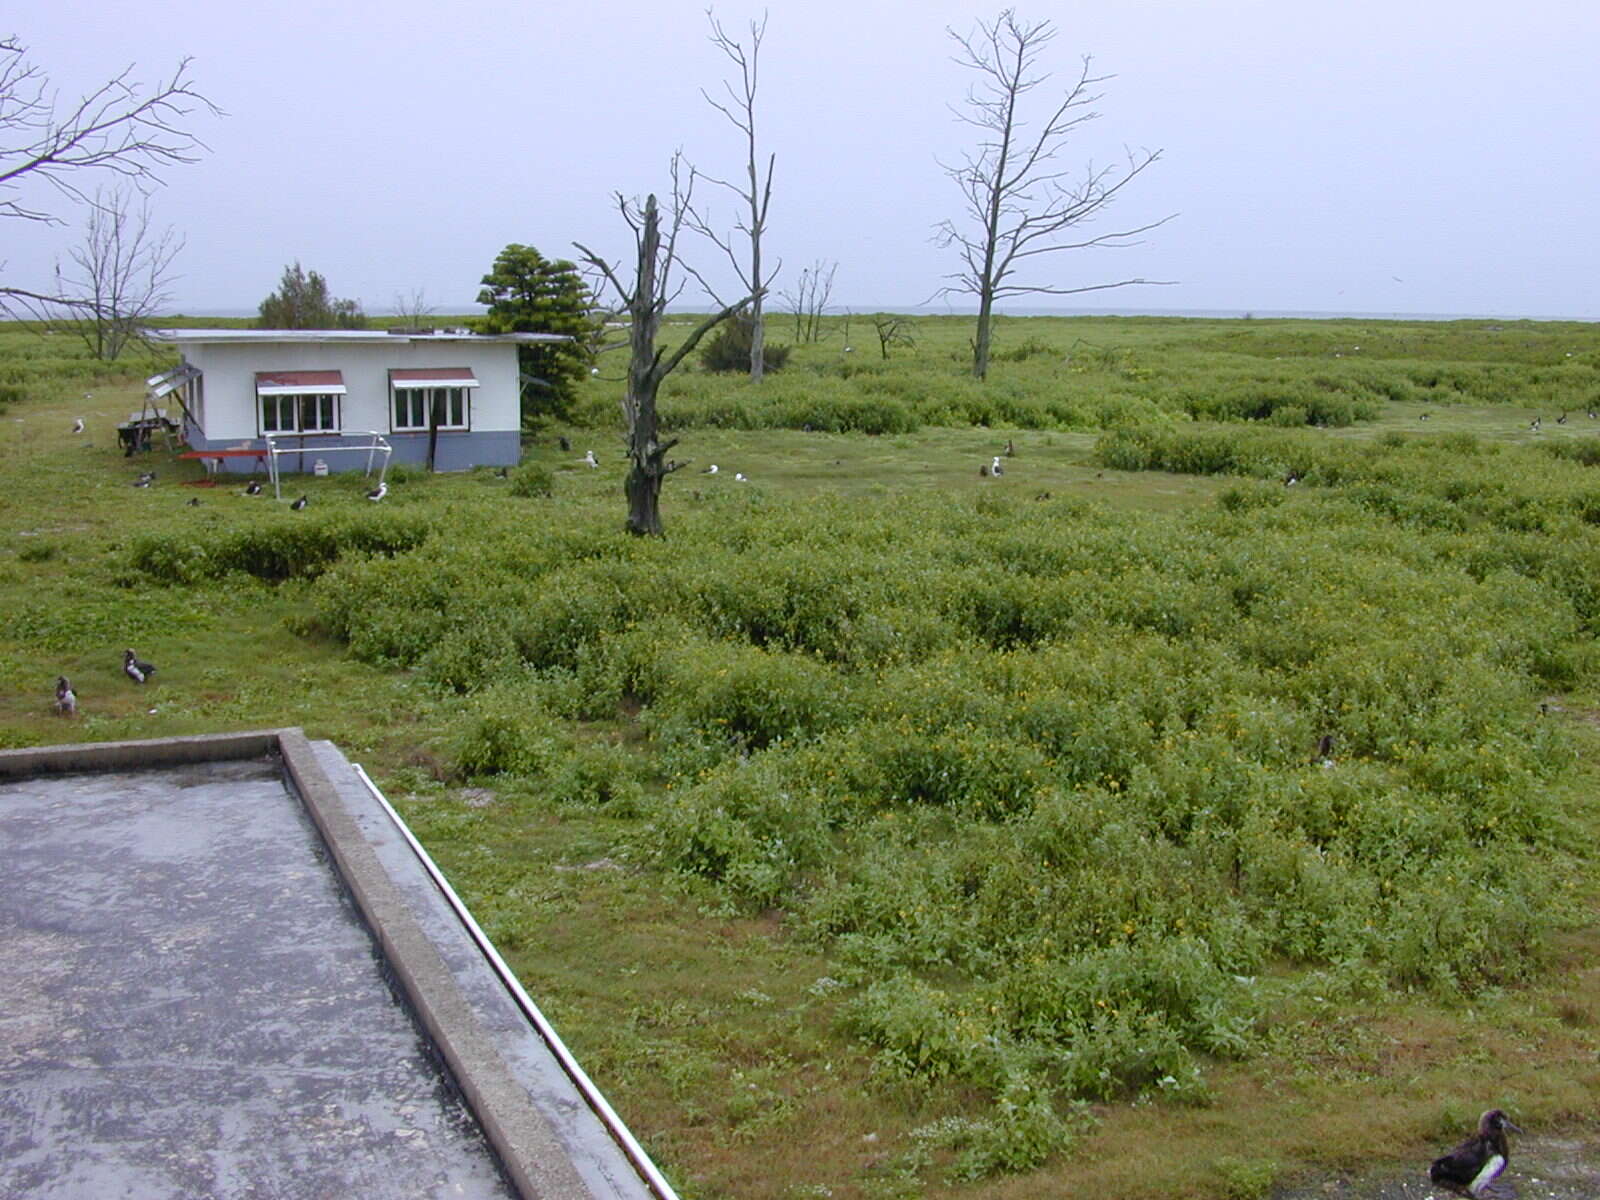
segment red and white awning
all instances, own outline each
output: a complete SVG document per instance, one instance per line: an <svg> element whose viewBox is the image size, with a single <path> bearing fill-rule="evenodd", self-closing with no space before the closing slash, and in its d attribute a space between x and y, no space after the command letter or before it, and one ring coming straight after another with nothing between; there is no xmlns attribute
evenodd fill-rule
<svg viewBox="0 0 1600 1200"><path fill-rule="evenodd" d="M255 376L257 395L348 394L340 370L323 370L319 371L295 371L257 372Z"/></svg>
<svg viewBox="0 0 1600 1200"><path fill-rule="evenodd" d="M455 368L391 369L390 374L391 385L396 389L411 389L441 387L472 388L480 385L471 368Z"/></svg>

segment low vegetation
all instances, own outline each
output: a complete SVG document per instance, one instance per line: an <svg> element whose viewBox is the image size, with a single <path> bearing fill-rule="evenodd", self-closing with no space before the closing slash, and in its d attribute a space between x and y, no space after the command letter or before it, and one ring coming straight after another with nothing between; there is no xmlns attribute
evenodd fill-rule
<svg viewBox="0 0 1600 1200"><path fill-rule="evenodd" d="M625 535L611 383L585 382L569 425L541 430L512 475L407 476L376 509L352 477L319 481L306 513L223 489L179 488L176 462L143 491L106 435L138 389L120 381L84 439L68 434L79 375L29 367L29 335L6 332L0 367L24 387L1 445L8 545L0 563L0 741L10 744L297 723L365 758L597 1078L688 1196L1124 1195L1257 1196L1306 1167L1348 1167L1346 1124L1384 1112L1362 1151L1409 1156L1465 1109L1499 1104L1548 1123L1587 1112L1600 1015L1578 997L1596 976L1594 638L1600 618L1599 336L1579 325L1018 319L1002 322L987 385L966 378L962 323L922 319L914 355L860 357L844 320L760 385L699 371L668 380L662 414L696 460L667 485L665 538ZM134 696L115 672L124 644L161 665L160 683ZM84 715L70 731L47 710L56 673L73 676ZM1182 1150L1152 1162L1150 1140Z"/></svg>

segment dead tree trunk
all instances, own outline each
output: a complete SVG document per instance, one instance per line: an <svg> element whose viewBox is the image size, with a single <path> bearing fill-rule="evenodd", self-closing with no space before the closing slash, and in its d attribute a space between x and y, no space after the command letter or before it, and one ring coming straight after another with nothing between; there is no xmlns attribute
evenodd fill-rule
<svg viewBox="0 0 1600 1200"><path fill-rule="evenodd" d="M656 400L660 385L708 332L746 307L753 300L750 296L702 320L679 347L669 355L655 346L661 319L672 293L669 276L676 261L676 240L688 210L689 196L678 192L675 160L673 210L664 242L656 195L648 195L642 211L618 196L619 209L635 234L637 255L632 287L625 286L613 267L582 244L576 244L586 263L597 270L617 295L630 318L630 361L622 407L626 433L629 466L624 488L628 503L627 530L637 535L660 535L663 531L660 513L660 491L666 477L684 465L666 458L679 439L660 440Z"/></svg>

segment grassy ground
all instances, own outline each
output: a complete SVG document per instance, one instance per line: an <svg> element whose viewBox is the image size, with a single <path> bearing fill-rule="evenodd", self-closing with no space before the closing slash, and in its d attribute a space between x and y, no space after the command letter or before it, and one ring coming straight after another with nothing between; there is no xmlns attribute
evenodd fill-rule
<svg viewBox="0 0 1600 1200"><path fill-rule="evenodd" d="M278 501L200 485L201 470L160 450L130 461L116 447L112 427L140 404L140 377L100 374L68 352L35 369L37 341L7 331L0 355L24 389L0 421L0 746L294 725L335 741L371 771L419 832L593 1076L687 1196L1252 1197L1294 1180L1320 1181L1373 1163L1422 1164L1490 1105L1506 1106L1530 1130L1575 1129L1592 1122L1600 1086L1600 921L1575 922L1558 933L1534 982L1455 998L1397 990L1380 1003L1291 987L1300 972L1278 968L1283 998L1262 1020L1254 1052L1240 1061L1208 1061L1209 1104L1098 1102L1075 1150L1023 1175L951 1183L931 1127L991 1103L980 1090L890 1079L842 1025L841 969L828 945L798 936L781 911L745 912L694 881L639 864L635 818L552 804L516 778L462 784L449 777L448 730L459 702L409 671L359 662L310 623L312 583L265 584L241 572L189 587L161 586L129 566L130 548L143 533L256 527L297 517ZM1184 372L1216 391L1257 362L1346 373L1353 357L1400 396L1375 400L1375 419L1318 431L1317 437L1363 444L1457 431L1520 453L1528 445L1595 436L1574 371L1591 372L1600 344L1587 326L1544 325L1014 320L1004 324L1001 347L1051 346L997 368L997 387L1115 392L1153 409ZM666 523L720 510L743 488L771 506L803 506L828 491L880 503L889 521L909 498L931 494L1083 497L1112 512L1180 513L1215 504L1230 478L1109 470L1092 459L1098 428L928 427L889 436L698 426L678 451L693 464L667 484ZM555 501L529 509L530 522L577 522L622 509L617 435L606 427L546 428L527 449L556 479ZM1583 752L1579 766L1559 779L1560 800L1591 844L1599 834L1600 700L1588 676L1549 701ZM389 510L450 516L466 531L504 509L506 484L483 472L436 478L401 473ZM909 387L956 388L963 325L928 321L915 354L899 350L884 368ZM796 357L822 390L851 382L832 373L849 355L877 355L860 319ZM306 480L313 514L367 512L358 479ZM584 726L582 736L651 754L639 724L625 715ZM83 715L68 725L49 712L55 675L71 676ZM119 672L125 645L159 666L155 683L141 690ZM720 395L738 385L686 374L679 393ZM1010 440L1016 451L999 482L978 472ZM1589 867L1573 882L1592 914L1597 884ZM597 412L609 402L601 379L586 404ZM155 488L129 487L140 470L155 469ZM592 445L603 465L591 471L578 460Z"/></svg>

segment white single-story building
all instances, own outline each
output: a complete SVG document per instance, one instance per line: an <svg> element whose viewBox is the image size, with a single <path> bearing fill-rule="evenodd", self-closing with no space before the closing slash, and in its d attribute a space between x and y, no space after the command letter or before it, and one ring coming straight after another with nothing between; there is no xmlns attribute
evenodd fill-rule
<svg viewBox="0 0 1600 1200"><path fill-rule="evenodd" d="M320 456L335 470L361 469L361 455L318 456L312 451L366 447L376 436L388 444L396 461L426 463L432 438L436 470L516 465L520 457L520 385L518 343L567 340L561 335L532 333L477 334L461 329L416 331L354 330L161 329L149 331L151 338L180 348L181 365L150 380L150 402L181 408L184 436L192 451L229 451L210 462L221 469L253 471L263 459L240 452L274 448L279 472L310 471Z"/></svg>

